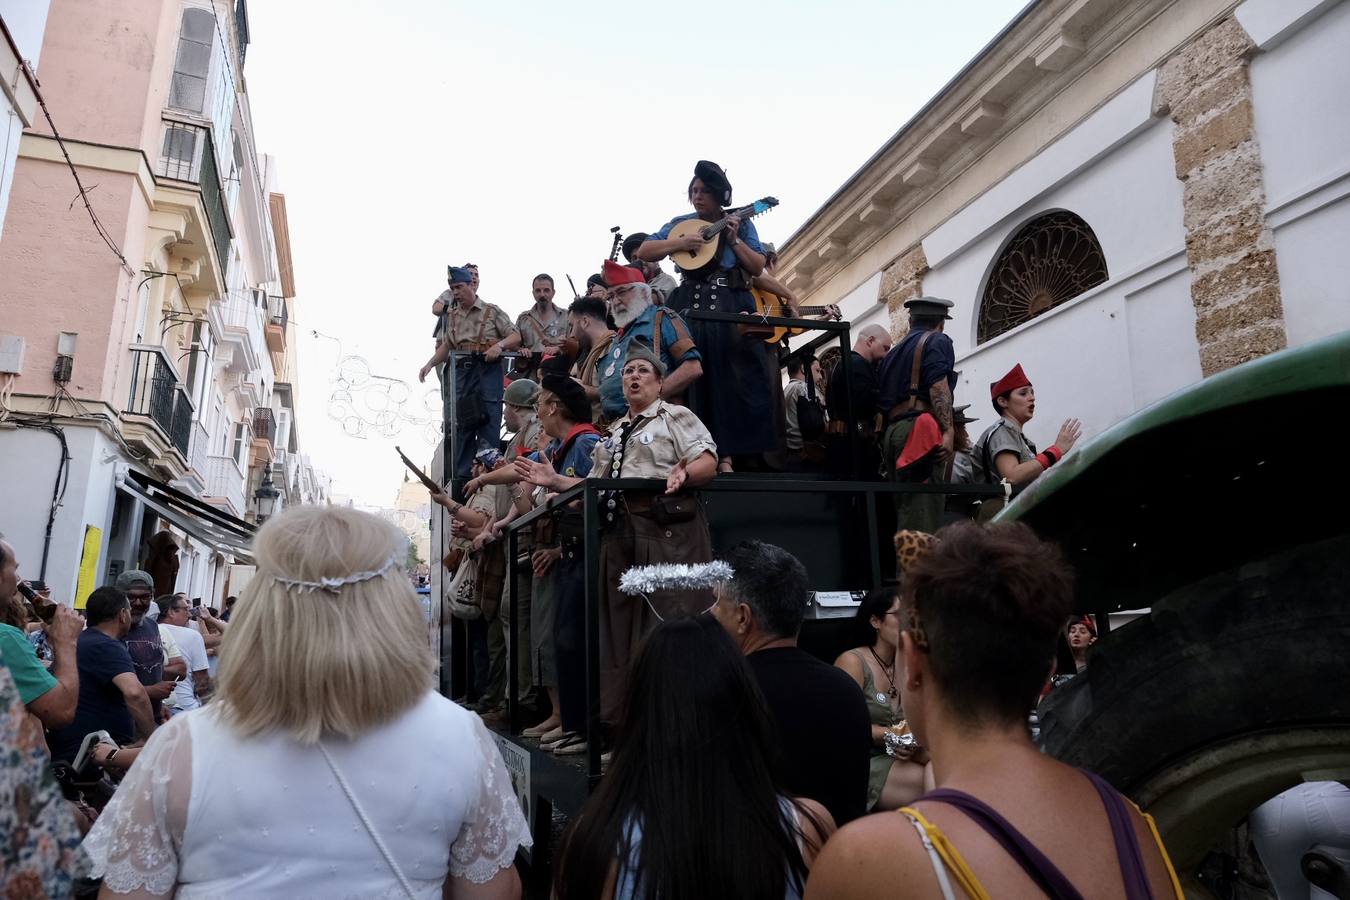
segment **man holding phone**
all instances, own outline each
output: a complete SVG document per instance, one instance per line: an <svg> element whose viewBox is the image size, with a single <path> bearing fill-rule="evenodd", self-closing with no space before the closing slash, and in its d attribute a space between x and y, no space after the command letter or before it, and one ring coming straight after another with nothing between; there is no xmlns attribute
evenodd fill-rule
<svg viewBox="0 0 1350 900"><path fill-rule="evenodd" d="M79 616L63 604L57 604L51 623L46 630L53 653L53 663L50 671L38 660L35 649L21 629L9 624L0 624L0 662L11 671L25 707L42 722L44 729L54 729L70 724L75 715L79 694L79 680L76 653L76 646L83 624ZM13 547L0 536L0 605L22 605L17 595L23 586L18 577L18 561Z"/></svg>
<svg viewBox="0 0 1350 900"><path fill-rule="evenodd" d="M207 654L203 636L189 625L199 608L188 606L186 595L180 593L159 598L158 602L160 606L159 627L162 633L167 631L185 662L190 677L178 681L165 705L174 713L183 712L200 707L202 698L208 695L211 689Z"/></svg>

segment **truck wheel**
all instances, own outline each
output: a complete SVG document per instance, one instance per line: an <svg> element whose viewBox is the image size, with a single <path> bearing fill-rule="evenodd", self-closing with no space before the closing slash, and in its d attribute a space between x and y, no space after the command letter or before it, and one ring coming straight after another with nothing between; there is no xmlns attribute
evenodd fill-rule
<svg viewBox="0 0 1350 900"><path fill-rule="evenodd" d="M1260 803L1303 780L1348 780L1350 771L1350 537L1342 536L1289 550L1175 591L1154 606L1149 614L1110 634L1094 648L1087 671L1052 693L1040 707L1042 749L1062 761L1098 773L1153 815L1180 874L1194 870L1209 849Z"/></svg>

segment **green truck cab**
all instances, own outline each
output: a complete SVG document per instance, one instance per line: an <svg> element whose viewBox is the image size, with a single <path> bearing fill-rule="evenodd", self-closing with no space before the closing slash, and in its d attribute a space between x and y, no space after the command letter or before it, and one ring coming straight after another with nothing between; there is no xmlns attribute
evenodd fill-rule
<svg viewBox="0 0 1350 900"><path fill-rule="evenodd" d="M1076 591L1080 612L1096 615L1101 626L1111 612L1143 611L1139 617L1097 641L1086 671L1052 693L1040 707L1042 749L1060 759L1100 773L1154 815L1190 896L1215 896L1215 858L1241 863L1243 820L1260 803L1302 781L1350 780L1350 500L1338 422L1350 411L1350 339L1350 332L1234 367L1168 397L1110 428L1037 480L1000 514L998 521L1022 521L1061 545L1077 571Z"/></svg>

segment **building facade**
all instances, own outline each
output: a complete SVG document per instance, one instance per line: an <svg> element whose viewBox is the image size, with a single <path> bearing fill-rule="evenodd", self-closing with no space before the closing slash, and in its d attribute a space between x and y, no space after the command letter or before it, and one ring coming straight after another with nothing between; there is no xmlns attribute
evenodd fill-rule
<svg viewBox="0 0 1350 900"><path fill-rule="evenodd" d="M0 427L0 488L7 499L0 520L31 578L41 574L57 596L81 604L88 591L125 568L144 566L166 531L176 548L174 587L209 602L223 598L231 571L247 565L258 496L274 509L287 502L327 500L327 483L301 451L295 420L295 292L283 195L277 189L276 163L257 153L243 71L249 39L245 0L147 0L92 6L72 0L53 0L45 20L39 89L53 120L29 121L20 138L0 245L0 339L23 345L2 370L5 422Z"/></svg>
<svg viewBox="0 0 1350 900"><path fill-rule="evenodd" d="M1350 61L1350 3L1309 0L1134 0L1044 0L1028 7L784 244L780 272L805 304L839 303L854 326L882 322L898 335L908 327L902 303L923 294L956 302L948 329L957 350L957 403L973 402L989 421L987 386L1020 361L1037 387L1038 416L1027 432L1042 445L1050 443L1064 417L1082 417L1088 436L1179 388L1245 360L1350 328L1350 256L1339 251L1350 232Z"/></svg>

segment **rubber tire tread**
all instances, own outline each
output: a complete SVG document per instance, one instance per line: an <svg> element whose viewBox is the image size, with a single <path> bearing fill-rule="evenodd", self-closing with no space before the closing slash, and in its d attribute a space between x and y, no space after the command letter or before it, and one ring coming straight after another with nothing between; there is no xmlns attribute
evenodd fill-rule
<svg viewBox="0 0 1350 900"><path fill-rule="evenodd" d="M1052 693L1040 706L1042 750L1063 761L1098 773L1126 794L1156 773L1211 744L1251 732L1306 726L1350 723L1350 536L1338 536L1242 566L1171 593L1147 614L1112 633L1094 647L1086 672Z"/></svg>

